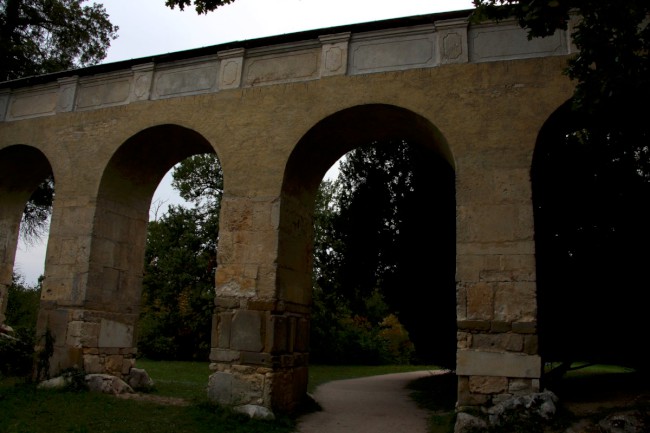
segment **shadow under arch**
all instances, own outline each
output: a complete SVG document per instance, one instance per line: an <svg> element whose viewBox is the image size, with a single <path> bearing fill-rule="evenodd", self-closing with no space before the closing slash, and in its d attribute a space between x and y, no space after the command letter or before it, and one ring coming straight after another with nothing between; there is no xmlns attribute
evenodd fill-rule
<svg viewBox="0 0 650 433"><path fill-rule="evenodd" d="M177 163L193 155L205 153L216 153L209 142L197 132L178 125L160 125L143 130L124 142L109 161L101 180L98 194L91 249L88 286L91 291L87 294L86 305L92 307L95 303L112 311L131 311L132 305L138 306L149 210L153 195L164 175Z"/></svg>
<svg viewBox="0 0 650 433"><path fill-rule="evenodd" d="M539 350L544 362L565 364L545 378L545 385L552 385L573 362L611 364L647 369L647 358L638 343L647 332L646 310L647 296L642 287L647 286L647 266L650 256L647 246L650 241L649 210L650 187L637 175L636 167L614 162L611 150L583 139L588 133L589 119L572 110L571 99L559 107L547 120L540 131L534 152L531 169L535 232Z"/></svg>
<svg viewBox="0 0 650 433"><path fill-rule="evenodd" d="M381 104L368 104L345 109L329 116L312 127L297 144L288 160L283 181L279 228L277 285L279 298L287 303L297 305L308 312L312 302L313 213L318 187L325 173L341 156L358 147L375 143L384 144L403 140L422 149L429 154L435 154L440 162L434 169L445 170L447 204L454 203L448 209L453 227L448 227L453 249L448 252L451 288L446 299L452 305L446 304L451 327L448 340L450 348L448 356L450 362L454 363L456 346L455 264L455 211L454 160L450 149L442 133L427 119L411 111L397 106ZM431 208L429 203L423 203L423 212Z"/></svg>
<svg viewBox="0 0 650 433"><path fill-rule="evenodd" d="M27 202L33 193L44 180L53 174L53 170L46 156L38 149L29 145L17 144L0 150L0 324L4 322L7 303L7 293L8 287L11 283L15 257L18 242L21 219Z"/></svg>

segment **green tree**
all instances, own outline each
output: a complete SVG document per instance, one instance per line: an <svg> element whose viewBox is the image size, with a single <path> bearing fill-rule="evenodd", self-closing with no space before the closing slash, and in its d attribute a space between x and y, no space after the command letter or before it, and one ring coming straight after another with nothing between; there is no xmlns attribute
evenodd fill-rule
<svg viewBox="0 0 650 433"><path fill-rule="evenodd" d="M26 376L31 373L34 359L35 331L40 299L40 281L38 287L29 287L25 285L24 278L15 272L12 276L12 282L8 289L9 302L6 313L6 323L11 326L14 331L12 338L0 338L0 377L4 375L11 376Z"/></svg>
<svg viewBox="0 0 650 433"><path fill-rule="evenodd" d="M116 39L118 27L111 24L103 5L94 3L90 6L84 6L85 0L1 0L0 5L0 80L10 80L29 76L55 72L72 68L93 65L105 58L111 40Z"/></svg>
<svg viewBox="0 0 650 433"><path fill-rule="evenodd" d="M105 58L111 41L117 38L118 27L112 25L102 4L94 3L90 6L84 6L85 0L0 0L0 80L5 81L92 65L98 63ZM38 241L47 230L47 223L50 215L54 191L54 179L50 175L37 189L27 203L23 216L21 227L21 236L28 244Z"/></svg>
<svg viewBox="0 0 650 433"><path fill-rule="evenodd" d="M193 4L197 13L200 14L206 14L218 8L227 4L233 3L236 0L194 0L192 3L192 0L166 0L165 5L173 9L177 6L182 12L185 7L189 7Z"/></svg>

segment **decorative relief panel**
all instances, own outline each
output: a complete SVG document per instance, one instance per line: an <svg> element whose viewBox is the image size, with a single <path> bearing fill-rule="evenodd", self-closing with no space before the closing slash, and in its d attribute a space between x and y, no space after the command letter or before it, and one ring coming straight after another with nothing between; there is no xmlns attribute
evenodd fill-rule
<svg viewBox="0 0 650 433"><path fill-rule="evenodd" d="M46 87L13 93L10 99L8 112L6 116L6 120L26 118L55 114L58 100L58 85L50 85Z"/></svg>
<svg viewBox="0 0 650 433"><path fill-rule="evenodd" d="M131 97L131 101L139 101L148 100L150 96L155 65L154 63L149 63L147 64L139 65L132 67L133 75L133 83Z"/></svg>
<svg viewBox="0 0 650 433"><path fill-rule="evenodd" d="M320 76L344 75L347 73L348 57L348 47L351 34L351 32L322 36L318 38L322 44L321 67Z"/></svg>
<svg viewBox="0 0 650 433"><path fill-rule="evenodd" d="M435 24L438 37L438 50L440 57L439 64L464 63L468 62L467 29L468 24L466 19L454 20L436 21Z"/></svg>
<svg viewBox="0 0 650 433"><path fill-rule="evenodd" d="M66 112L73 111L75 104L75 100L79 78L76 76L72 77L64 78L58 80L60 86L59 91L58 103L57 110L59 112Z"/></svg>
<svg viewBox="0 0 650 433"><path fill-rule="evenodd" d="M559 31L548 37L528 40L526 31L513 22L500 25L480 26L471 30L469 34L470 60L477 63L481 62L518 59L555 55L562 55L568 52L566 37L564 31Z"/></svg>
<svg viewBox="0 0 650 433"><path fill-rule="evenodd" d="M350 74L357 74L390 71L424 67L431 67L436 65L436 37L433 26L428 26L421 28L377 33L353 37L350 48Z"/></svg>
<svg viewBox="0 0 650 433"><path fill-rule="evenodd" d="M218 56L221 60L219 74L219 89L225 89L238 88L241 84L245 51L244 47L236 49L219 52Z"/></svg>
<svg viewBox="0 0 650 433"><path fill-rule="evenodd" d="M213 92L217 90L218 61L204 61L193 65L174 67L158 71L155 74L153 95L151 99L157 99L202 93Z"/></svg>
<svg viewBox="0 0 650 433"><path fill-rule="evenodd" d="M86 110L115 105L126 104L129 102L129 98L131 86L131 77L116 78L106 78L102 79L96 78L86 81L79 81L76 109L81 110Z"/></svg>
<svg viewBox="0 0 650 433"><path fill-rule="evenodd" d="M321 52L317 50L313 49L312 50L299 52L288 52L250 58L245 61L244 86L253 86L263 84L275 84L280 83L306 80L319 78L320 62Z"/></svg>

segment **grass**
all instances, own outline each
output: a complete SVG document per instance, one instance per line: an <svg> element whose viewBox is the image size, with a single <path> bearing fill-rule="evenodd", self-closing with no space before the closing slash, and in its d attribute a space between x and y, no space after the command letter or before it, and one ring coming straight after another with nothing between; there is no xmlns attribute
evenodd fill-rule
<svg viewBox="0 0 650 433"><path fill-rule="evenodd" d="M171 406L136 400L125 400L98 393L38 390L33 384L12 378L0 378L0 433L122 433L154 431L158 433L295 433L296 420L289 417L280 417L275 421L253 420L207 402L206 384L210 373L207 362L165 362L138 360L136 367L144 368L156 382L151 394L160 396L182 398L190 402L189 406ZM430 412L429 433L452 433L454 424L457 380L453 373L429 376L413 381L409 386L416 403ZM334 366L310 365L308 391L312 392L320 385L330 381L410 371L439 369L435 366ZM579 384L581 390L595 378L608 379L614 375L618 384L628 376L636 383L629 370L618 367L597 365L567 373L565 385Z"/></svg>
<svg viewBox="0 0 650 433"><path fill-rule="evenodd" d="M12 378L0 378L0 433L124 433L153 431L160 433L294 433L297 421L289 417L279 417L274 421L251 420L248 416L236 414L226 408L221 408L207 401L206 386L210 372L207 362L160 362L141 359L137 361L136 367L145 369L156 383L151 394L160 396L182 398L190 402L189 406L172 406L137 400L126 400L103 394L85 392L38 390L34 384ZM316 366L309 367L309 390L313 390L320 384L335 380L437 368L432 366Z"/></svg>
<svg viewBox="0 0 650 433"><path fill-rule="evenodd" d="M295 433L296 419L289 417L280 417L275 421L254 420L208 402L206 388L210 371L207 362L164 362L138 360L136 367L145 369L156 384L151 394L155 396L183 398L191 403L186 406L173 406L135 400L126 400L103 394L83 392L37 390L34 384L11 378L0 378L0 433L139 433L149 431L160 433ZM455 374L443 374L424 377L409 384L412 397L419 406L430 411L429 433L452 433L454 428L457 381ZM436 366L423 365L385 366L336 366L314 365L309 367L309 380L308 391L312 392L321 384L335 380L421 370L437 370ZM568 372L564 384L573 390L575 385L584 390L593 379L609 379L613 377L620 386L622 379L629 376L636 384L628 369L603 364Z"/></svg>

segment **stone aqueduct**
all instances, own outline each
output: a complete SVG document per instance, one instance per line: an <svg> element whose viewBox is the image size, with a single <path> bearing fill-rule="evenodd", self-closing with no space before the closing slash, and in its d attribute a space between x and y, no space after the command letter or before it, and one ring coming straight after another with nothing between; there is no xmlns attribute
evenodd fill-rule
<svg viewBox="0 0 650 433"><path fill-rule="evenodd" d="M182 159L198 153L215 152L223 167L225 187L221 211L211 357L212 375L207 379L209 398L226 405L257 404L278 411L291 411L306 393L311 280L312 210L317 187L329 167L351 149L374 140L398 138L434 149L448 161L455 173L456 227L456 290L458 407L489 405L508 395L539 391L542 363L538 350L534 229L530 169L538 133L551 114L572 96L573 84L561 72L573 50L568 31L530 42L515 22L469 24L469 10L354 25L233 43L0 83L0 312L5 313L22 211L33 189L51 173L56 185L38 324L39 334L49 329L56 341L50 364L51 375L71 366L123 376L134 366L146 228L152 195L166 172Z"/></svg>

